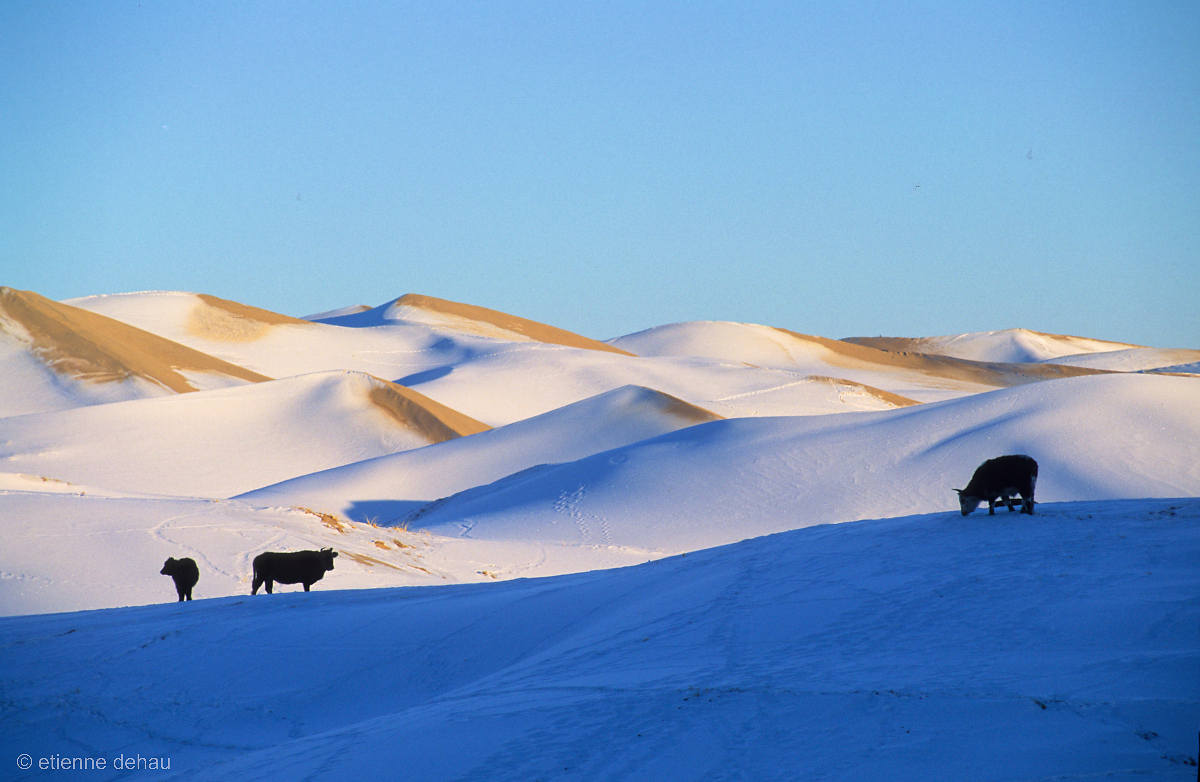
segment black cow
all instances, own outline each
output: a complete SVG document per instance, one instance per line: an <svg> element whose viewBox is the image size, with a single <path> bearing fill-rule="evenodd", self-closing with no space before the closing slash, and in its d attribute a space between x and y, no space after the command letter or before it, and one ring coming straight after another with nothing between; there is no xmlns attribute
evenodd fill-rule
<svg viewBox="0 0 1200 782"><path fill-rule="evenodd" d="M159 574L172 576L178 596L178 601L192 600L192 590L198 581L199 571L196 562L190 558L167 558Z"/></svg>
<svg viewBox="0 0 1200 782"><path fill-rule="evenodd" d="M996 500L1003 500L1011 512L1014 508L1014 496L1018 494L1022 497L1021 513L1032 514L1034 506L1034 493L1038 472L1037 462L1027 455L1006 455L987 460L977 468L966 488L953 490L958 493L962 515L966 516L975 510L981 502L987 501L989 505L989 514L994 516Z"/></svg>
<svg viewBox="0 0 1200 782"><path fill-rule="evenodd" d="M302 583L305 592L309 591L312 584L322 579L325 573L334 569L333 560L338 554L329 547L318 551L309 550L283 553L275 552L265 552L255 557L252 564L253 574L252 595L256 594L259 587L265 584L265 591L270 595L273 591L273 582L277 581L284 584Z"/></svg>

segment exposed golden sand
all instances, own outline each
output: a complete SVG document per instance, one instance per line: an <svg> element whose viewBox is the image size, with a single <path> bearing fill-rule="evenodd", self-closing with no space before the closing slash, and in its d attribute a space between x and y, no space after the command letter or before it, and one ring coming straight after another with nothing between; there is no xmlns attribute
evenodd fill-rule
<svg viewBox="0 0 1200 782"><path fill-rule="evenodd" d="M665 412L673 416L696 423L702 423L717 420L723 420L723 416L664 392L653 390L656 397L663 403Z"/></svg>
<svg viewBox="0 0 1200 782"><path fill-rule="evenodd" d="M802 334L781 328L777 330L799 340L821 346L828 351L826 358L832 364L846 368L869 369L873 368L908 369L929 376L995 387L1007 387L1040 380L1105 373L1105 371L1061 365L1033 363L1019 364L982 362L910 351L891 351L843 340L837 340Z"/></svg>
<svg viewBox="0 0 1200 782"><path fill-rule="evenodd" d="M416 294L406 294L395 302L400 305L408 306L479 322L520 334L532 340L552 344L630 355L634 354L608 344L548 325L482 307Z"/></svg>
<svg viewBox="0 0 1200 782"><path fill-rule="evenodd" d="M137 377L152 381L176 392L187 392L196 390L179 371L189 371L221 374L250 382L263 382L271 378L102 315L51 300L33 292L0 287L0 330L5 330L4 318L16 324L32 342L33 352L49 366L59 373L94 382L115 382Z"/></svg>
<svg viewBox="0 0 1200 782"><path fill-rule="evenodd" d="M826 382L835 386L849 386L864 392L871 396L895 407L904 407L921 404L919 401L872 386L842 378L814 375L809 377L813 380Z"/></svg>
<svg viewBox="0 0 1200 782"><path fill-rule="evenodd" d="M311 326L311 322L205 294L197 294L199 300L189 313L186 329L194 336L216 341L247 342L263 338L275 325L298 325Z"/></svg>
<svg viewBox="0 0 1200 782"><path fill-rule="evenodd" d="M370 567L378 565L398 570L402 570L402 568L391 563L369 556L349 551L342 550L338 553L360 564Z"/></svg>
<svg viewBox="0 0 1200 782"><path fill-rule="evenodd" d="M441 442L458 437L485 431L491 427L437 402L418 392L395 383L372 377L375 382L369 393L369 400L399 423L416 431L432 443Z"/></svg>

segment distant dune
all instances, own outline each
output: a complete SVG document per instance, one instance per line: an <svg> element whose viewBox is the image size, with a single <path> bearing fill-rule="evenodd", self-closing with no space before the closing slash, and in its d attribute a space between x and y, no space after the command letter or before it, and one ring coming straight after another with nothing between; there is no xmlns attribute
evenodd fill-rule
<svg viewBox="0 0 1200 782"><path fill-rule="evenodd" d="M1042 362L1073 355L1097 353L1141 347L1135 345L1060 334L1054 334L1023 329L1004 330L919 338L879 337L851 337L844 341L895 352L914 352L942 355L984 362L1028 363Z"/></svg>
<svg viewBox="0 0 1200 782"><path fill-rule="evenodd" d="M53 301L33 292L0 287L0 311L7 320L18 325L31 341L32 351L48 366L65 375L97 383L115 382L135 377L146 379L177 392L190 392L198 389L182 373L186 371L212 373L247 382L262 382L271 378L168 340L124 323L86 310Z"/></svg>
<svg viewBox="0 0 1200 782"><path fill-rule="evenodd" d="M1040 380L1089 374L1088 369L1054 367L1036 363L1016 363L975 360L895 348L907 346L907 342L846 340L837 340L764 325L711 321L663 325L614 340L615 344L644 357L702 357L728 362L743 362L757 366L779 369L793 369L851 380L895 392L897 387L887 387L899 380L919 386L959 387L977 392L983 387L1000 388Z"/></svg>
<svg viewBox="0 0 1200 782"><path fill-rule="evenodd" d="M452 328L466 334L512 340L525 340L628 355L632 354L606 343L539 322L482 307L424 295L410 293L372 310L323 320L341 325L371 325L388 321L402 320Z"/></svg>
<svg viewBox="0 0 1200 782"><path fill-rule="evenodd" d="M1006 387L1034 381L1101 373L1103 370L1032 363L1008 363L975 361L947 356L905 351L898 352L864 345L848 340L836 340L780 330L799 339L813 342L827 348L832 356L831 363L842 366L857 367L878 366L914 370L927 375L999 387Z"/></svg>

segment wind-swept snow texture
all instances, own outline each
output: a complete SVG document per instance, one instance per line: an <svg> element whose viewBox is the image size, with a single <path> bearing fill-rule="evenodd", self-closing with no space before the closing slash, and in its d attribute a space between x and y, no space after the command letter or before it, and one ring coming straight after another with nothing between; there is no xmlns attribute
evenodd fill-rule
<svg viewBox="0 0 1200 782"><path fill-rule="evenodd" d="M1200 499L1044 504L1036 517L1003 514L980 523L945 514L812 527L627 569L488 585L283 594L0 620L4 667L0 749L8 779L45 779L48 771L18 771L13 760L149 758L169 765L171 779L360 779L466 780L599 779L908 780L1193 779L1200 704ZM100 780L128 778L110 768L50 777Z"/></svg>

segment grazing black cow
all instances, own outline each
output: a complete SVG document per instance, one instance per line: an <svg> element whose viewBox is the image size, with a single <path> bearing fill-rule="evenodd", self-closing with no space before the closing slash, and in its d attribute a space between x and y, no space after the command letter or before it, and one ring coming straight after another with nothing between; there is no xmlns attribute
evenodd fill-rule
<svg viewBox="0 0 1200 782"><path fill-rule="evenodd" d="M199 571L196 562L190 558L167 558L159 574L172 576L178 596L178 601L192 600L192 590L198 581Z"/></svg>
<svg viewBox="0 0 1200 782"><path fill-rule="evenodd" d="M277 581L284 584L302 583L305 592L309 591L312 584L322 579L325 573L334 569L333 560L338 554L329 547L318 551L309 550L283 553L275 552L265 552L255 557L252 564L253 574L252 595L256 594L259 587L265 584L265 592L270 595L273 591L273 582Z"/></svg>
<svg viewBox="0 0 1200 782"><path fill-rule="evenodd" d="M962 515L966 516L975 510L981 502L987 501L989 505L989 514L994 516L996 500L1003 500L1011 512L1014 508L1014 496L1019 494L1022 499L1021 513L1032 514L1034 506L1034 493L1038 472L1037 462L1027 455L1006 455L987 460L977 468L966 488L953 490L958 493Z"/></svg>

